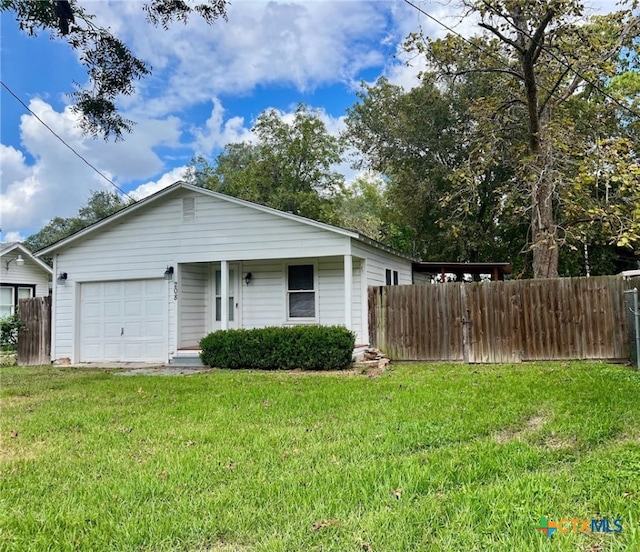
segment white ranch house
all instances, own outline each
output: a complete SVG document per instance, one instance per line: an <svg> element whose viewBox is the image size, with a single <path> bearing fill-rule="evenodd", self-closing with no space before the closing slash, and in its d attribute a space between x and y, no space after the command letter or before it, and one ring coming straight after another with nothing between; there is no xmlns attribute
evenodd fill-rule
<svg viewBox="0 0 640 552"><path fill-rule="evenodd" d="M13 242L0 244L0 319L16 313L19 300L24 298L48 296L50 292L52 270L47 264L32 255L30 251L19 242Z"/></svg>
<svg viewBox="0 0 640 552"><path fill-rule="evenodd" d="M73 363L116 361L168 363L196 354L201 337L218 329L306 324L343 325L356 332L356 344L368 344L367 285L404 284L412 283L412 260L356 233L179 182L42 250L36 255L53 257L52 360L68 359Z"/></svg>

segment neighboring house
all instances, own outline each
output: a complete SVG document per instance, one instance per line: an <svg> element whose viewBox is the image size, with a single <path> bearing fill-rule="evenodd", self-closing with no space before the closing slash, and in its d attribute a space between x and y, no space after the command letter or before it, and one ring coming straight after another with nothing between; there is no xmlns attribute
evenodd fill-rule
<svg viewBox="0 0 640 552"><path fill-rule="evenodd" d="M45 263L32 255L28 249L18 242L0 244L0 318L16 313L19 299L39 296L47 296L50 292L52 269Z"/></svg>
<svg viewBox="0 0 640 552"><path fill-rule="evenodd" d="M226 328L246 328L302 324L343 325L356 332L356 344L368 344L367 285L411 284L413 260L356 233L179 182L36 253L40 256L53 257L54 276L52 320L53 329L52 360L68 358L74 363L116 361L170 362L198 348L199 339L213 331Z"/></svg>

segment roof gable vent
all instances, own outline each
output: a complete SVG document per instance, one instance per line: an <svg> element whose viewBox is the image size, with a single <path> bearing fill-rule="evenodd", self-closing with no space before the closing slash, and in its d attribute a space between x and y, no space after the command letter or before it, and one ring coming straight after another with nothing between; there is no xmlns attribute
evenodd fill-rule
<svg viewBox="0 0 640 552"><path fill-rule="evenodd" d="M195 211L195 200L194 196L189 198L182 198L182 222L194 222L196 214Z"/></svg>

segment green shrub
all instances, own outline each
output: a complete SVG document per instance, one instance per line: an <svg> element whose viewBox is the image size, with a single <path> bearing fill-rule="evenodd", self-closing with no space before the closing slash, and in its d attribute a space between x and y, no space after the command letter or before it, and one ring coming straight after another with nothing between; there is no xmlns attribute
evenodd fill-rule
<svg viewBox="0 0 640 552"><path fill-rule="evenodd" d="M24 327L17 314L13 314L0 319L0 351L8 352L12 352L17 350L18 333L21 328Z"/></svg>
<svg viewBox="0 0 640 552"><path fill-rule="evenodd" d="M355 341L355 334L341 326L306 326L270 327L255 329L237 329L216 331L204 337L200 342L202 362L206 365L222 368L246 368L272 370L285 369L323 370L344 368L351 362Z"/></svg>

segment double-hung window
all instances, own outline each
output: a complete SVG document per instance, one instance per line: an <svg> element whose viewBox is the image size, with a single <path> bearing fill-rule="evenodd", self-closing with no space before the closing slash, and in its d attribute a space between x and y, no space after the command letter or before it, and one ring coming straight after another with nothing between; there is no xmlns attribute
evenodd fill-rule
<svg viewBox="0 0 640 552"><path fill-rule="evenodd" d="M301 319L314 320L316 317L316 295L314 271L314 264L305 264L303 265L289 265L287 276L287 314L289 319Z"/></svg>
<svg viewBox="0 0 640 552"><path fill-rule="evenodd" d="M28 298L35 296L35 286L29 285L11 285L3 284L0 288L0 318L6 317L16 313L19 299Z"/></svg>

